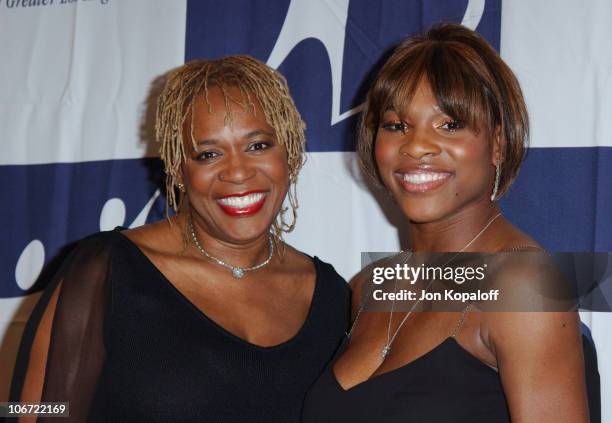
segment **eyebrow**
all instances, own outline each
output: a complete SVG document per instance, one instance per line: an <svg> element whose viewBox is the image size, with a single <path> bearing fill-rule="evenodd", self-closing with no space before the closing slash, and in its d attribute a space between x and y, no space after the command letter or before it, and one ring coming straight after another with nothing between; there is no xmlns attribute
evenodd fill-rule
<svg viewBox="0 0 612 423"><path fill-rule="evenodd" d="M215 139L203 139L205 140L200 140L196 142L196 145L200 146L213 145L218 143L219 142Z"/></svg>
<svg viewBox="0 0 612 423"><path fill-rule="evenodd" d="M250 132L245 135L244 138L253 138L261 135L265 135L270 137L274 137L274 134L268 131L262 130L263 129L259 129ZM197 140L196 145L201 146L213 145L218 144L219 141L216 139L205 139L201 140Z"/></svg>
<svg viewBox="0 0 612 423"><path fill-rule="evenodd" d="M265 135L270 137L274 137L274 134L270 132L260 129L258 130L252 131L248 133L245 137L246 138L251 138L256 137L260 135Z"/></svg>

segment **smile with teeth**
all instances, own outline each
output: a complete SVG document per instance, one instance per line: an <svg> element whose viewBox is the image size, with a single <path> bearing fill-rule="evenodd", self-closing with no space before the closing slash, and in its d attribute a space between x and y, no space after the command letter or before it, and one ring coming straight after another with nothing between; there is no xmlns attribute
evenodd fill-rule
<svg viewBox="0 0 612 423"><path fill-rule="evenodd" d="M223 211L228 214L234 216L241 216L253 214L260 210L264 203L266 198L266 192L253 192L251 193L246 193L243 195L233 195L220 198L216 200Z"/></svg>
<svg viewBox="0 0 612 423"><path fill-rule="evenodd" d="M445 183L450 178L452 174L447 172L418 172L400 173L396 174L404 191L411 192L422 193L437 188Z"/></svg>
<svg viewBox="0 0 612 423"><path fill-rule="evenodd" d="M414 173L412 174L404 174L403 177L404 181L413 184L422 184L443 179L450 175L446 173Z"/></svg>
<svg viewBox="0 0 612 423"><path fill-rule="evenodd" d="M253 193L248 195L240 196L235 196L223 198L216 200L221 204L229 207L236 208L245 208L257 203L265 197L265 193Z"/></svg>

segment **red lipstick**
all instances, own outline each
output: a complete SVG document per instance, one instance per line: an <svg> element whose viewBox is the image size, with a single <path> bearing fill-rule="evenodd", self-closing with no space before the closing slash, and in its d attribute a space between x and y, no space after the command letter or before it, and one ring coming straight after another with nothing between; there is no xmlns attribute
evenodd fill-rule
<svg viewBox="0 0 612 423"><path fill-rule="evenodd" d="M234 217L241 217L253 215L259 211L263 206L267 197L266 191L256 190L240 193L235 193L223 196L216 200L220 208L227 214Z"/></svg>

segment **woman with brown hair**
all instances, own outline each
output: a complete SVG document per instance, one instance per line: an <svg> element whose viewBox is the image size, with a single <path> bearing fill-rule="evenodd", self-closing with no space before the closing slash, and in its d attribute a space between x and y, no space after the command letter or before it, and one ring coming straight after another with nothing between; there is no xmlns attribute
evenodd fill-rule
<svg viewBox="0 0 612 423"><path fill-rule="evenodd" d="M289 94L284 77L264 64L248 56L231 56L216 60L196 60L171 71L158 103L156 130L167 177L167 198L178 214L163 221L130 230L118 229L93 236L81 242L43 296L27 328L13 387L20 401L69 401L70 418L56 421L153 422L298 422L305 392L330 360L348 326L350 299L349 287L330 265L298 251L282 241L282 232L294 228L297 204L294 189L304 156L304 125ZM283 204L288 193L293 221L287 224Z"/></svg>
<svg viewBox="0 0 612 423"><path fill-rule="evenodd" d="M516 177L525 153L529 122L521 90L515 76L491 46L475 32L459 25L445 24L402 42L381 69L368 92L360 127L358 150L364 171L387 190L410 223L411 250L416 253L469 252L542 251L542 247L504 218L495 200L503 195ZM575 312L484 312L470 305L459 311L431 312L364 312L365 302L370 301L367 271L353 280L353 326L338 356L311 389L304 408L303 423L326 422L555 422L588 422L579 318ZM514 290L542 282L528 263L521 267L502 267L507 289Z"/></svg>

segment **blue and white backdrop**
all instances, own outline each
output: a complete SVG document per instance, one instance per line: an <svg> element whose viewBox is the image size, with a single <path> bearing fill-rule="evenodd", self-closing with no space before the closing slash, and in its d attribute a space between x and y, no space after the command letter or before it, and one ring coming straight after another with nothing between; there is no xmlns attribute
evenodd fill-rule
<svg viewBox="0 0 612 423"><path fill-rule="evenodd" d="M62 247L91 233L121 225L132 227L163 218L164 202L159 190L160 163L153 143L152 114L160 74L190 59L240 53L251 54L285 73L295 100L307 123L308 159L298 186L300 203L298 227L287 239L297 247L331 261L347 279L359 269L361 251L390 251L399 249L400 235L394 218L388 215L365 188L356 171L352 134L370 73L394 44L404 37L440 21L460 22L480 32L495 46L517 74L524 90L532 121L531 148L516 185L501 203L506 216L552 251L612 251L612 133L608 127L612 112L612 25L612 4L607 0L591 0L588 4L566 0L228 0L0 0L0 200L1 204L0 287L0 401L5 400L19 339L27 318ZM581 312L582 321L591 328L598 353L603 398L612 398L612 313ZM612 422L612 403L603 400L604 421Z"/></svg>

